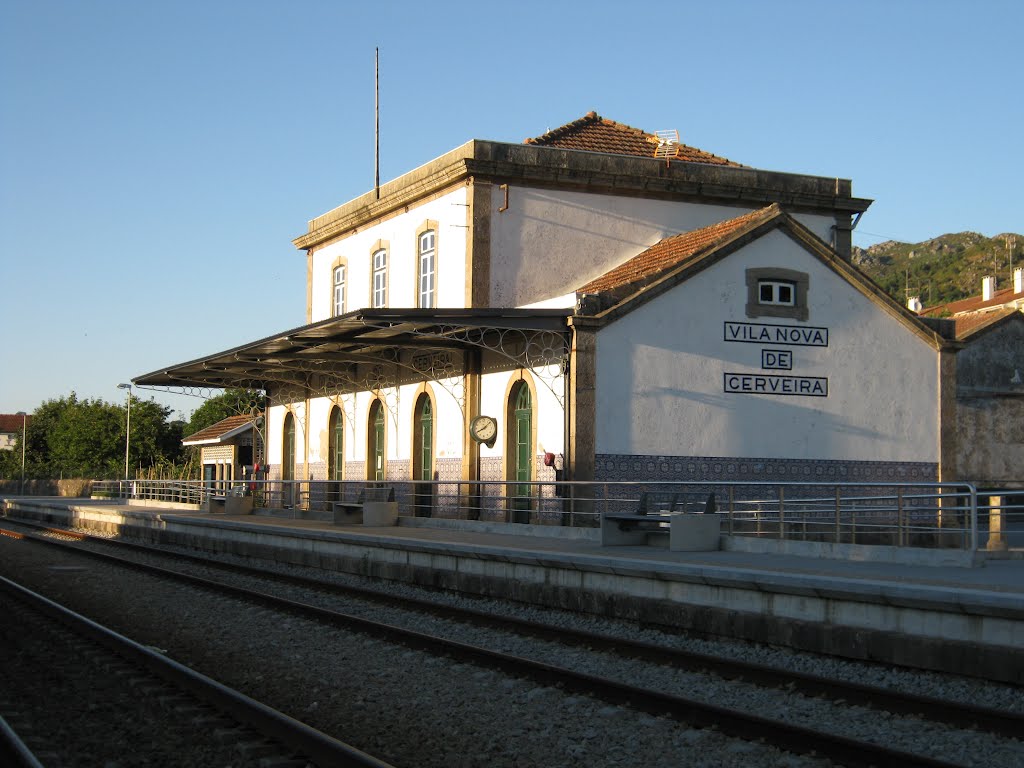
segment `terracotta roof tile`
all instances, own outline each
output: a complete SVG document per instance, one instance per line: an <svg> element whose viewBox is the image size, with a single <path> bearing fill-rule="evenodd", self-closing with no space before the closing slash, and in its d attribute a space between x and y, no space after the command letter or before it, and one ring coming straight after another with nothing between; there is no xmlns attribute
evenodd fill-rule
<svg viewBox="0 0 1024 768"><path fill-rule="evenodd" d="M1019 311L1012 308L1004 308L985 312L976 312L959 316L954 318L956 326L956 339L963 339L971 335L975 332L1002 319Z"/></svg>
<svg viewBox="0 0 1024 768"><path fill-rule="evenodd" d="M15 414L0 414L0 433L12 433L16 432L20 433L23 427L23 416ZM31 424L33 417L30 415L24 417L26 427Z"/></svg>
<svg viewBox="0 0 1024 768"><path fill-rule="evenodd" d="M647 157L653 157L658 141L656 135L602 117L591 111L585 116L535 138L526 139L524 143L537 146ZM685 144L679 144L679 156L674 161L693 162L720 165L739 166L739 164Z"/></svg>
<svg viewBox="0 0 1024 768"><path fill-rule="evenodd" d="M250 424L252 420L250 416L242 415L229 417L225 419L184 438L183 442L185 444L209 440L214 440L246 424Z"/></svg>
<svg viewBox="0 0 1024 768"><path fill-rule="evenodd" d="M614 291L619 294L624 289L648 282L710 247L718 244L740 229L751 223L776 213L779 209L776 204L704 228L666 238L639 254L580 288L579 293L601 293Z"/></svg>
<svg viewBox="0 0 1024 768"><path fill-rule="evenodd" d="M985 301L982 296L977 296L923 309L920 314L930 316L934 316L947 312L952 315L977 312L983 310L998 307L1013 301L1024 301L1024 293L1014 293L1012 286L1003 289L995 291L991 299Z"/></svg>

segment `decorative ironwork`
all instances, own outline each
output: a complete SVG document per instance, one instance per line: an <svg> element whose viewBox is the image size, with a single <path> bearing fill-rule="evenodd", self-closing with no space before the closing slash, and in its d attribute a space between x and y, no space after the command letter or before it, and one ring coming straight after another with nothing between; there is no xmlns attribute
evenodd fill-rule
<svg viewBox="0 0 1024 768"><path fill-rule="evenodd" d="M380 311L351 313L335 332L327 333L325 323L314 324L230 353L226 353L148 377L176 383L138 386L208 398L223 387L239 387L272 395L277 403L296 403L309 398L327 398L363 391L382 398L397 425L399 387L431 380L454 399L465 419L467 407L466 374L462 352L475 348L484 353L484 371L525 368L552 393L561 408L565 405L564 383L569 357L568 335L563 327L552 331L552 318L542 317L536 328L530 328L533 316L495 316L463 322L437 322L433 315ZM351 421L355 411L353 399L345 410Z"/></svg>

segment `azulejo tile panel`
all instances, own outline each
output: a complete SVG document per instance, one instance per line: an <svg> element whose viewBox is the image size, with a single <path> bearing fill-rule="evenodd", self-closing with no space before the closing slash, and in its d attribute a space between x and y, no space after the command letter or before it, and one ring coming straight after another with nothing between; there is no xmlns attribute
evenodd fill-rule
<svg viewBox="0 0 1024 768"><path fill-rule="evenodd" d="M781 482L876 482L884 484L931 483L938 481L938 464L926 462L880 462L762 458L661 456L640 456L605 454L597 454L595 458L595 480L603 482Z"/></svg>

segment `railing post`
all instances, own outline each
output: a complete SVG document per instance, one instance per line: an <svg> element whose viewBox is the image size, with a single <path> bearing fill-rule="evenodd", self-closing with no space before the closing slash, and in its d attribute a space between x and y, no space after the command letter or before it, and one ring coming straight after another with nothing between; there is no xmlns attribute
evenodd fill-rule
<svg viewBox="0 0 1024 768"><path fill-rule="evenodd" d="M728 534L731 536L734 532L734 487L729 485L728 523Z"/></svg>
<svg viewBox="0 0 1024 768"><path fill-rule="evenodd" d="M780 485L778 490L779 506L779 528L778 539L785 539L784 530L784 487Z"/></svg>
<svg viewBox="0 0 1024 768"><path fill-rule="evenodd" d="M901 486L897 486L897 546L901 547L906 545L905 533L905 527L903 497L903 490Z"/></svg>
<svg viewBox="0 0 1024 768"><path fill-rule="evenodd" d="M969 485L969 503L970 525L970 544L972 552L977 552L979 535L978 528L977 491L973 485Z"/></svg>
<svg viewBox="0 0 1024 768"><path fill-rule="evenodd" d="M840 489L837 485L835 488L835 543L838 544L841 542L841 500Z"/></svg>

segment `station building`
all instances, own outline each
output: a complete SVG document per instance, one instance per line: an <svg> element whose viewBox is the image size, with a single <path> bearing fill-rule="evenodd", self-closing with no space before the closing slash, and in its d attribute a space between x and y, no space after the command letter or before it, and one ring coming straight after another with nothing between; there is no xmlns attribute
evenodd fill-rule
<svg viewBox="0 0 1024 768"><path fill-rule="evenodd" d="M1024 269L1019 267L1013 270L1006 285L1000 289L994 274L983 277L980 295L922 310L916 297L911 297L907 304L926 317L945 317L955 324L956 339L962 348L957 355L956 409L957 437L956 466L963 477L991 487L1018 489L1024 488L1024 320Z"/></svg>
<svg viewBox="0 0 1024 768"><path fill-rule="evenodd" d="M854 196L850 180L760 170L684 145L672 134L647 132L591 114L521 144L474 140L312 220L293 244L306 256L306 325L135 379L141 386L259 388L268 394L262 463L273 480L500 481L527 496L531 482L552 480L918 482L958 479L956 352L962 347L951 319L919 315L891 299L850 262L852 228L872 201Z"/></svg>

